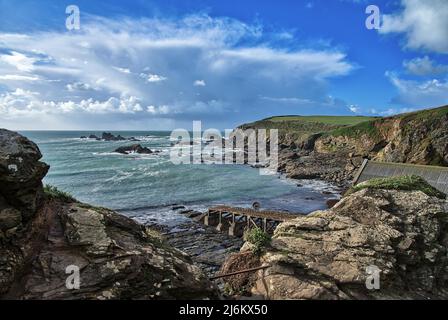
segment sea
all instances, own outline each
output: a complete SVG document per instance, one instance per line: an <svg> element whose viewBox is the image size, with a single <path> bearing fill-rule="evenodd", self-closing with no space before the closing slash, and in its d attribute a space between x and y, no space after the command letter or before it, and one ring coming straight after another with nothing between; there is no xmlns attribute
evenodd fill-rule
<svg viewBox="0 0 448 320"><path fill-rule="evenodd" d="M259 202L262 210L279 210L299 214L306 214L316 210L325 209L327 200L337 198L338 191L336 187L322 181L312 180L290 180L279 174L269 175L261 175L259 170L246 165L226 164L174 164L170 159L170 149L175 147L170 139L170 132L160 131L111 131L115 135L119 134L125 137L134 137L141 142L119 141L102 141L80 138L94 134L101 137L102 131L25 131L19 132L36 143L43 154L42 160L51 166L43 183L52 185L71 194L80 201L99 206L110 208L144 223L154 223L170 226L175 226L185 221L186 217L174 210L172 206L184 206L190 210L204 211L211 206L221 204L242 207L249 207L255 202ZM113 151L117 148L135 143L160 152L147 155L141 154L124 155Z"/></svg>

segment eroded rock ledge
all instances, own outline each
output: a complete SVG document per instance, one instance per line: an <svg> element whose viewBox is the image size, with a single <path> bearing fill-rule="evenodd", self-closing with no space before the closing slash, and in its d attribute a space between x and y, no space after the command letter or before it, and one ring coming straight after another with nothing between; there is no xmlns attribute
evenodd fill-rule
<svg viewBox="0 0 448 320"><path fill-rule="evenodd" d="M40 161L41 155L35 144L16 133L0 129L0 298L7 299L192 299L217 298L217 291L198 267L193 264L189 257L163 242L157 233L115 212L60 198L44 196L41 180L48 170L48 166ZM69 290L66 286L66 268L72 265L80 268L80 290Z"/></svg>
<svg viewBox="0 0 448 320"><path fill-rule="evenodd" d="M401 191L364 189L344 198L334 208L324 211L318 211L311 214L280 225L276 230L271 245L260 258L260 263L272 266L264 271L259 271L252 283L252 292L270 299L441 299L448 298L448 213L447 202L434 197L430 197L419 191ZM365 269L370 266L376 266L380 271L380 290L368 290L365 285L368 274ZM227 268L232 268L231 261L227 261Z"/></svg>

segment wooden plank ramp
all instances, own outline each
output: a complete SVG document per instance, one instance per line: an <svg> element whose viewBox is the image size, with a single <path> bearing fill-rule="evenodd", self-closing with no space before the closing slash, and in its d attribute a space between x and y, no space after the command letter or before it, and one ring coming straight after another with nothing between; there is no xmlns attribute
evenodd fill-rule
<svg viewBox="0 0 448 320"><path fill-rule="evenodd" d="M245 231L255 228L258 228L267 233L273 233L277 225L283 222L291 220L300 217L300 213L295 214L278 211L262 211L246 208L233 207L221 205L221 206L210 207L202 222L206 225L216 227L217 230L221 232L227 232L231 236L235 236L239 237L243 236Z"/></svg>
<svg viewBox="0 0 448 320"><path fill-rule="evenodd" d="M217 206L209 208L209 213L220 213L224 214L226 213L234 215L243 216L247 216L255 218L267 219L276 221L280 222L284 222L290 220L300 217L300 213L293 214L279 211L260 211L248 208L244 208L225 206Z"/></svg>

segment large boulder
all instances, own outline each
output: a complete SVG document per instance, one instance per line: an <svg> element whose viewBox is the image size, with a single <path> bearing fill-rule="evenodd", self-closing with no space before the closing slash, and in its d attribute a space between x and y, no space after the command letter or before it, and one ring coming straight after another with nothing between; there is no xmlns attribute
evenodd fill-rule
<svg viewBox="0 0 448 320"><path fill-rule="evenodd" d="M51 222L47 231L49 235L46 241L37 242L31 238L27 239L27 251L25 255L32 260L27 272L21 276L20 283L15 283L5 298L38 299L194 299L217 298L217 290L196 265L182 252L168 246L155 231L148 229L132 220L109 210L78 203L69 203L63 204L53 203L38 214ZM66 283L72 269L66 268L78 268L80 272L80 288L75 290L67 288ZM40 238L34 233L33 238ZM39 250L34 249L38 244Z"/></svg>
<svg viewBox="0 0 448 320"><path fill-rule="evenodd" d="M259 294L271 299L429 299L448 298L448 209L446 201L427 195L420 191L404 191L364 189L344 198L332 209L316 212L279 225L272 240L272 247L267 249L260 259L263 264L271 266L266 270L258 272L256 283L252 289L255 294ZM371 285L375 275L380 288L368 288L366 282Z"/></svg>
<svg viewBox="0 0 448 320"><path fill-rule="evenodd" d="M0 128L0 295L8 290L9 287L13 282L19 270L23 267L24 257L21 251L19 243L30 224L43 200L43 194L42 179L47 172L49 167L44 163L39 161L42 156L37 146L31 141L17 133Z"/></svg>
<svg viewBox="0 0 448 320"><path fill-rule="evenodd" d="M4 232L13 228L21 229L22 225L31 219L42 201L43 190L42 183L42 179L48 171L49 166L44 163L39 161L42 156L37 146L31 141L17 133L0 128L0 230Z"/></svg>

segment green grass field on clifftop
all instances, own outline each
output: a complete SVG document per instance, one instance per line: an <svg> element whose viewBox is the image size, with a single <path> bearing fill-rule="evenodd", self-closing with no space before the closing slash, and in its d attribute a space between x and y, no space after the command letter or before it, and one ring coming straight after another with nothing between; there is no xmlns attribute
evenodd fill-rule
<svg viewBox="0 0 448 320"><path fill-rule="evenodd" d="M310 122L327 124L334 125L354 125L363 122L378 119L378 117L354 116L278 116L276 117L269 118L265 120L276 122L287 122L291 121L296 122Z"/></svg>
<svg viewBox="0 0 448 320"><path fill-rule="evenodd" d="M260 129L277 129L282 133L295 134L293 135L314 134L319 133L336 136L360 136L364 134L375 137L378 133L377 125L381 125L389 119L399 119L404 122L419 121L428 125L432 122L438 121L441 117L445 117L448 113L448 106L443 106L438 108L428 109L386 117L352 116L307 116L295 115L275 116L243 125L239 127L245 129L249 128Z"/></svg>

